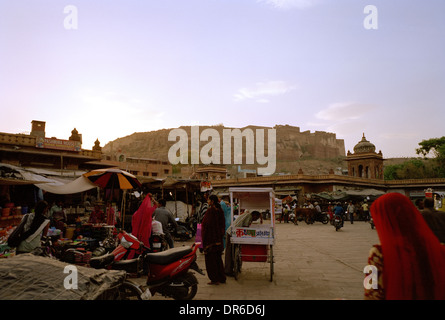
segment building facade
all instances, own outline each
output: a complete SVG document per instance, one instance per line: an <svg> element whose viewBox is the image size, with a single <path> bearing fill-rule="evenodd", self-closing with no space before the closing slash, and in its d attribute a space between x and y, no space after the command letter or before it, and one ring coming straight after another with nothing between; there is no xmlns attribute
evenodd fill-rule
<svg viewBox="0 0 445 320"><path fill-rule="evenodd" d="M366 178L373 179L383 179L383 165L384 159L381 151L378 153L375 152L376 148L374 144L373 144L367 140L364 134L363 135L362 140L354 146L354 154L348 151L346 160L348 164L348 175L354 177Z"/></svg>
<svg viewBox="0 0 445 320"><path fill-rule="evenodd" d="M59 139L54 137L48 138L45 133L45 122L33 120L32 123L32 130L30 134L13 134L0 132L0 162L26 168L27 167L51 169L56 171L87 170L91 168L88 163L92 161L99 161L102 157L102 151L97 146L92 150L85 150L81 148L82 142L82 138L76 129L72 130L71 135L68 140Z"/></svg>

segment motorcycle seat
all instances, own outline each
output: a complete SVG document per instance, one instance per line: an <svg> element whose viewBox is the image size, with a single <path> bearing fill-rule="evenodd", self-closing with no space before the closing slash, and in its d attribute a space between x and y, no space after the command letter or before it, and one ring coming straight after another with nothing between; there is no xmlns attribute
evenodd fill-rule
<svg viewBox="0 0 445 320"><path fill-rule="evenodd" d="M92 257L89 262L90 266L96 269L104 268L111 264L114 260L115 256L111 253L109 253L98 257Z"/></svg>
<svg viewBox="0 0 445 320"><path fill-rule="evenodd" d="M167 249L169 250L153 253L149 253L145 255L145 260L149 263L164 265L169 264L173 262L178 260L188 254L192 252L192 248L190 247L176 247L178 248Z"/></svg>

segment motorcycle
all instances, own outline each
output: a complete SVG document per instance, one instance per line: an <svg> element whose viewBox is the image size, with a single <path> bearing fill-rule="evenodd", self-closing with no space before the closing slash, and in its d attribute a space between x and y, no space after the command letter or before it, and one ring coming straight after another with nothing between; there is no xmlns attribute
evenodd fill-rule
<svg viewBox="0 0 445 320"><path fill-rule="evenodd" d="M330 223L328 222L330 221L329 217L326 212L317 212L314 216L312 220L312 223L316 221L321 222L324 224Z"/></svg>
<svg viewBox="0 0 445 320"><path fill-rule="evenodd" d="M371 229L374 229L375 227L372 216L371 215L370 220Z"/></svg>
<svg viewBox="0 0 445 320"><path fill-rule="evenodd" d="M192 237L196 235L197 227L197 220L195 215L191 216L188 216L185 220L185 222L179 221L176 222L180 225L182 225L188 229L192 235Z"/></svg>
<svg viewBox="0 0 445 320"><path fill-rule="evenodd" d="M168 230L174 240L183 241L187 241L193 238L193 236L192 231L187 228L183 223L179 221L179 218L175 218L175 219L177 223L177 228L175 228L173 224L169 223L168 226Z"/></svg>
<svg viewBox="0 0 445 320"><path fill-rule="evenodd" d="M159 252L164 251L168 249L168 244L164 235L165 234L157 233L152 233L152 234L149 240L150 242L151 252Z"/></svg>
<svg viewBox="0 0 445 320"><path fill-rule="evenodd" d="M189 270L191 269L203 275L205 275L196 263L196 251L198 250L200 243L195 243L188 247L180 247L174 248L158 253L149 253L144 256L144 266L148 266L148 278L146 284L152 295L159 293L166 297L170 297L176 300L189 300L193 299L197 292L198 286L198 281L194 274Z"/></svg>
<svg viewBox="0 0 445 320"><path fill-rule="evenodd" d="M196 252L200 243L196 243L189 247L179 247L160 252L153 252L148 248L134 236L125 232L121 232L118 236L120 240L120 244L113 252L100 257L91 258L89 263L91 267L98 268L105 268L115 270L124 270L128 273L136 277L147 276L147 289L140 295L143 297L149 297L157 293L170 297L176 300L191 300L196 295L198 287L198 280L190 270L191 269L203 274L196 262ZM129 255L129 251L137 254L137 258L126 259Z"/></svg>
<svg viewBox="0 0 445 320"><path fill-rule="evenodd" d="M168 249L168 244L165 236L163 232L162 225L160 222L153 220L152 223L152 228L151 235L149 239L150 246L151 248L151 252L157 252L164 251Z"/></svg>
<svg viewBox="0 0 445 320"><path fill-rule="evenodd" d="M289 215L289 221L295 224L296 225L298 225L298 220L295 213L293 212L292 211Z"/></svg>
<svg viewBox="0 0 445 320"><path fill-rule="evenodd" d="M337 232L340 228L344 227L343 226L343 220L341 216L337 215L334 216L334 220L333 224Z"/></svg>

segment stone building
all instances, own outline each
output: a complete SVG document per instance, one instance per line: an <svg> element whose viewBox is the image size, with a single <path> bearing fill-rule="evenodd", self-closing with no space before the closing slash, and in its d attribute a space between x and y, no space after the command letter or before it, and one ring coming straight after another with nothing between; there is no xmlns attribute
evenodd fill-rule
<svg viewBox="0 0 445 320"><path fill-rule="evenodd" d="M95 149L91 150L82 149L82 135L75 129L71 131L71 135L68 140L54 137L46 137L45 127L46 123L42 121L33 120L30 134L13 134L0 132L0 162L20 167L33 168L41 168L53 170L66 173L70 171L83 170L88 170L94 168L90 163L95 161L99 161L102 157L102 152L98 149L100 142L98 141Z"/></svg>
<svg viewBox="0 0 445 320"><path fill-rule="evenodd" d="M378 153L375 152L376 146L367 140L364 133L361 141L357 143L354 147L354 153L352 153L348 150L347 156L346 160L348 164L348 176L372 179L383 179L383 163L384 159L381 151Z"/></svg>
<svg viewBox="0 0 445 320"><path fill-rule="evenodd" d="M209 166L201 166L197 168L195 168L193 178L198 179L209 181L226 179L227 177L227 169L223 166L211 165L207 165Z"/></svg>

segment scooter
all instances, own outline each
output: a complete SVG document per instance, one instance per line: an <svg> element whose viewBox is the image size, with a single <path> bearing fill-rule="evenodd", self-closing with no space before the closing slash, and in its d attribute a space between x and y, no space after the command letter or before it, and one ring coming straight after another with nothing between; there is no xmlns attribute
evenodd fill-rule
<svg viewBox="0 0 445 320"><path fill-rule="evenodd" d="M123 231L118 236L120 240L119 246L111 253L98 257L91 258L89 263L92 268L105 268L115 270L123 270L136 277L147 275L147 290L145 290L142 297L151 296L158 293L177 300L184 299L193 299L197 292L198 285L198 281L192 272L188 271L191 269L203 274L196 262L196 251L199 246L199 243L194 244L190 247L181 247L170 249L165 251L152 253L147 247L134 236ZM138 254L137 258L130 259L126 259L131 251Z"/></svg>
<svg viewBox="0 0 445 320"><path fill-rule="evenodd" d="M152 295L159 293L166 297L170 297L176 300L189 300L193 299L197 292L198 286L198 280L190 270L191 269L203 275L204 274L195 261L197 257L196 252L198 250L200 243L195 243L190 246L173 248L159 253L149 253L144 256L144 266L148 266L148 278L146 284Z"/></svg>
<svg viewBox="0 0 445 320"><path fill-rule="evenodd" d="M337 215L334 216L334 220L333 224L337 232L340 228L344 227L343 226L343 220L341 216Z"/></svg>

